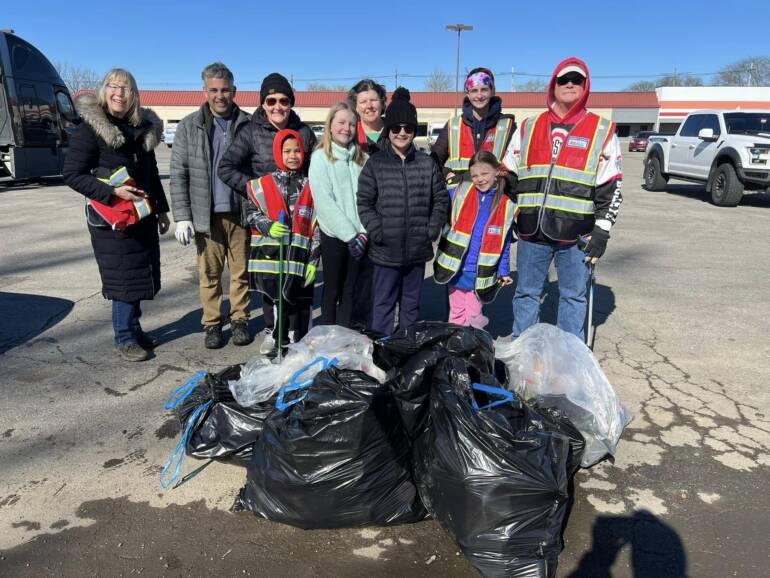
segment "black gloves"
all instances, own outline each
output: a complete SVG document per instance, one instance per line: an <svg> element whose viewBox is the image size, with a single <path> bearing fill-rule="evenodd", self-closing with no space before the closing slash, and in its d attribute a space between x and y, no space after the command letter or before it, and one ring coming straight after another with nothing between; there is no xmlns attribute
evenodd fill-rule
<svg viewBox="0 0 770 578"><path fill-rule="evenodd" d="M583 251L587 254L586 261L590 260L595 263L598 259L602 257L606 249L607 243L610 237L609 232L599 227L595 226Z"/></svg>

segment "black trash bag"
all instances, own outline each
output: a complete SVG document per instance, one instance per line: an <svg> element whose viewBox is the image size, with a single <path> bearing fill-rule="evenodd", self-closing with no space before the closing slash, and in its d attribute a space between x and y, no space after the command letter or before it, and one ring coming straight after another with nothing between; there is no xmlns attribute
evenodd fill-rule
<svg viewBox="0 0 770 578"><path fill-rule="evenodd" d="M228 381L240 378L241 365L233 365L213 375L209 374L180 405L176 410L183 429L194 412L201 405L213 400L209 408L199 415L196 424L192 426L185 448L187 455L200 459L231 460L245 467L252 454L252 449L261 432L263 423L269 414L274 411L275 398L248 408L240 406L235 400L229 390Z"/></svg>
<svg viewBox="0 0 770 578"><path fill-rule="evenodd" d="M427 412L433 372L438 362L451 354L466 358L470 364L485 372L492 372L495 364L493 340L486 331L438 321L423 321L375 342L373 361L385 371L394 370L394 374L388 383L393 392L403 423L410 437L414 438L421 432ZM506 371L504 364L500 364L500 371Z"/></svg>
<svg viewBox="0 0 770 578"><path fill-rule="evenodd" d="M247 469L247 483L232 507L234 511L246 509L267 519L307 529L355 527L413 522L423 519L426 513L420 501L411 477L410 448L392 397L388 389L361 371L343 370L332 367L317 374L306 395L282 413L276 412L268 418Z"/></svg>
<svg viewBox="0 0 770 578"><path fill-rule="evenodd" d="M504 577L549 578L555 575L558 556L562 548L561 531L569 499L568 487L570 467L580 462L580 456L573 455L570 436L579 435L571 424L553 414L543 414L515 398L513 393L502 388L495 376L478 371L466 359L451 357L440 362L434 373L429 416L422 434L415 442L413 460L414 476L423 502L432 516L450 533L473 566L485 577Z"/></svg>

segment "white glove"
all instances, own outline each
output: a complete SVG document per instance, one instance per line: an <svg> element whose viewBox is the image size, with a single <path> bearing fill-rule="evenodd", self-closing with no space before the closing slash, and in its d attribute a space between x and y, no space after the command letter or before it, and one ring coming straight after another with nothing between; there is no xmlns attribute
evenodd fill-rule
<svg viewBox="0 0 770 578"><path fill-rule="evenodd" d="M176 223L175 234L176 239L180 242L181 245L186 246L190 244L195 232L192 221L180 221Z"/></svg>

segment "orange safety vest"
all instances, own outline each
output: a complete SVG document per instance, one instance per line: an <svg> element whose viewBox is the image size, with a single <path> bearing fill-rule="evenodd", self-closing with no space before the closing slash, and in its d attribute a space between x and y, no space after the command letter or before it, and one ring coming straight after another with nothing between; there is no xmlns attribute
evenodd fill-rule
<svg viewBox="0 0 770 578"><path fill-rule="evenodd" d="M458 186L453 198L450 222L444 227L433 266L435 281L440 284L446 284L457 274L470 244L473 231L478 216L479 206L477 190L471 182L464 181ZM494 300L500 288L497 270L507 238L511 231L515 215L515 205L507 196L503 195L499 204L492 212L485 226L477 266L475 285L475 291L482 302L488 303Z"/></svg>
<svg viewBox="0 0 770 578"><path fill-rule="evenodd" d="M291 218L291 232L288 240L283 240L283 244L289 246L284 255L283 270L285 277L283 292L284 297L291 302L293 286L303 284L307 265L310 259L310 247L316 224L314 205L309 183L306 183L294 206L294 212ZM252 227L248 269L251 287L275 299L263 281L268 277L278 278L281 267L279 260L279 245L281 240L262 235L256 228ZM282 193L271 174L255 179L250 180L247 185L248 194L253 203L273 221L280 221L281 213L288 216L289 212Z"/></svg>
<svg viewBox="0 0 770 578"><path fill-rule="evenodd" d="M552 150L551 124L547 111L534 118L527 118L521 126L521 155L517 172L518 182L516 191L519 213L517 219L517 230L523 238L535 235L539 226L545 235L556 241L574 241L580 236L588 233L593 229L595 212L594 199L597 176L603 150L614 134L614 123L595 114L588 112L567 134L557 157L553 159Z"/></svg>
<svg viewBox="0 0 770 578"><path fill-rule="evenodd" d="M470 160L475 154L473 134L471 126L464 122L461 115L450 118L448 129L448 148L449 156L444 166L453 172L462 171L467 171ZM488 131L480 149L492 152L498 160L502 159L506 147L515 128L514 120L509 117L501 117L493 128Z"/></svg>
<svg viewBox="0 0 770 578"><path fill-rule="evenodd" d="M136 201L127 200L114 196L111 204L106 204L93 200L88 200L87 204L106 222L115 230L121 231L153 213L153 209L149 199L143 198ZM99 178L100 181L116 188L123 185L136 186L135 180L129 175L127 167L120 167L108 178Z"/></svg>

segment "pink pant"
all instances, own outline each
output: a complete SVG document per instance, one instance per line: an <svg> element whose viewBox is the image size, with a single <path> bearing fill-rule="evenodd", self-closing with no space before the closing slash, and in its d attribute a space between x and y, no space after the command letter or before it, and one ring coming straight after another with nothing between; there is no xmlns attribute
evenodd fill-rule
<svg viewBox="0 0 770 578"><path fill-rule="evenodd" d="M450 311L448 320L450 323L482 329L488 324L489 320L482 313L482 305L474 291L470 290L465 290L450 286L449 289L449 299Z"/></svg>

